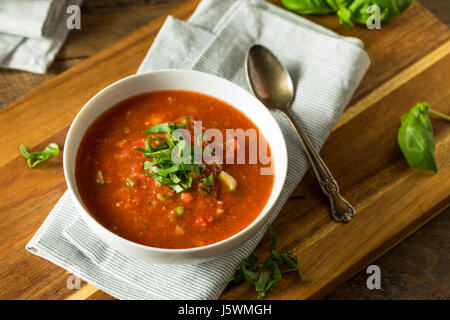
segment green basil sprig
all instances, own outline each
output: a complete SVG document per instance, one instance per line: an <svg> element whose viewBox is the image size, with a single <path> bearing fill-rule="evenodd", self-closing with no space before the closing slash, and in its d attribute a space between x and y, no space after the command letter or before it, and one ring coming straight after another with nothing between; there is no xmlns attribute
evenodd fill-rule
<svg viewBox="0 0 450 320"><path fill-rule="evenodd" d="M285 250L278 251L276 247L277 239L277 234L270 225L268 231L272 237L271 252L271 256L259 265L256 265L259 257L256 253L252 253L248 258L242 260L236 271L234 276L228 279L229 282L233 281L236 285L246 281L254 287L258 294L258 299L263 298L271 288L281 289L277 283L282 279L282 274L294 271L299 272L297 257L293 254Z"/></svg>
<svg viewBox="0 0 450 320"><path fill-rule="evenodd" d="M436 173L438 169L436 163L434 152L435 148L435 142L433 134L431 122L427 114L428 113L450 121L450 117L446 115L431 109L430 108L428 103L419 103L411 109L409 113L405 114L401 117L401 125L398 132L398 143L402 152L410 167L432 171Z"/></svg>
<svg viewBox="0 0 450 320"><path fill-rule="evenodd" d="M26 160L27 158L27 163L30 168L33 168L40 163L47 160L48 159L59 154L59 146L55 143L51 143L41 152L29 152L26 147L22 144L18 147L22 155Z"/></svg>
<svg viewBox="0 0 450 320"><path fill-rule="evenodd" d="M366 24L368 19L373 13L368 11L368 8L373 5L377 5L380 9L380 21L383 22L390 20L399 15L409 7L412 1L413 0L282 0L283 5L288 9L301 14L311 15L310 14L320 15L332 12L336 12L339 18L340 23L345 25L348 29L352 29L354 22L361 24Z"/></svg>

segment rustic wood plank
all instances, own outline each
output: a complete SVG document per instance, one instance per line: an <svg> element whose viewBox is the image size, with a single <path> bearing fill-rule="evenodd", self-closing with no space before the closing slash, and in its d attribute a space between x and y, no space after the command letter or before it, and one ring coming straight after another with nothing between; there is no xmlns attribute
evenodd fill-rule
<svg viewBox="0 0 450 320"><path fill-rule="evenodd" d="M433 121L437 138L437 157L441 172L434 176L408 169L395 144L395 133L400 115L417 102L426 98L429 102L440 106L442 111L449 111L449 96L443 71L450 67L448 53L444 55L449 37L449 31L417 3L400 18L408 22L373 33L367 30L358 30L373 61L371 76L366 78L347 113L357 105L359 109L338 126L327 142L322 153L336 176L342 183L344 192L356 206L358 213L353 222L344 226L330 221L327 205L310 172L296 191L311 190L307 200L290 200L274 224L280 235L280 245L297 253L301 259L301 267L305 274L316 276L316 280L309 283L299 283L295 275L287 276L281 284L284 289L281 293L274 293L271 298L314 298L323 296L449 205L449 129L440 122ZM0 225L0 290L3 298L44 298L85 297L100 298L107 297L87 284L75 296L65 285L68 275L64 270L26 252L24 246L66 188L59 157L36 170L28 170L17 152L17 145L24 143L31 147L41 148L52 140L62 144L69 124L82 105L97 91L113 81L135 72L164 18L162 16L118 43L83 62L20 99L0 112L0 123L5 132L15 133L0 138L4 151L0 157L0 216L5 222ZM254 298L254 291L244 285L228 289L222 298ZM199 1L190 1L175 9L175 15L186 19ZM320 17L318 21L334 29L341 31L335 19ZM392 78L395 90L383 90L383 83ZM433 187L433 194L425 198L419 197L424 191ZM268 242L265 238L258 248L260 252L268 248ZM378 92L375 98L364 98L377 87ZM393 60L388 69L381 62ZM395 31L404 34L405 38L397 38ZM438 37L430 37L430 32L439 32ZM348 143L356 137L360 139L357 143ZM390 52L393 43L399 48ZM415 46L419 42L427 45ZM395 41L384 39L394 37Z"/></svg>
<svg viewBox="0 0 450 320"><path fill-rule="evenodd" d="M380 258L370 263L379 266L381 270L381 290L368 290L366 286L368 275L365 268L341 286L332 292L326 299L341 300L345 299L410 300L426 300L430 299L445 300L450 300L450 289L448 284L450 259L448 252L450 252L450 210L446 209L412 235L390 250Z"/></svg>
<svg viewBox="0 0 450 320"><path fill-rule="evenodd" d="M59 53L57 59L66 59L82 57L88 57L113 44L119 39L129 34L150 21L163 15L183 2L185 0L171 1L125 1L84 1L82 8L82 25L80 30L75 30L70 33L66 44Z"/></svg>
<svg viewBox="0 0 450 320"><path fill-rule="evenodd" d="M450 26L450 2L448 1L436 0L419 0L419 1L442 21L448 26Z"/></svg>

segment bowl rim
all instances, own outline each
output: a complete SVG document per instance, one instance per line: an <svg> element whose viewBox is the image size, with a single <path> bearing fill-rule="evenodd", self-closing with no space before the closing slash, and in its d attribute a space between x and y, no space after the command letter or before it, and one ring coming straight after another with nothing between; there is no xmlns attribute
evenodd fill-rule
<svg viewBox="0 0 450 320"><path fill-rule="evenodd" d="M278 123L270 112L269 109L252 94L238 85L226 79L213 74L194 70L176 69L160 69L153 71L135 74L122 78L110 84L98 92L86 102L77 114L71 124L64 143L63 160L63 167L66 183L72 199L75 203L76 209L80 212L80 208L83 221L87 217L90 223L93 223L109 236L118 241L136 248L159 253L177 254L198 252L216 248L221 246L226 243L251 233L250 237L261 229L273 210L279 199L286 181L288 164L288 156L285 138ZM261 106L261 111L267 114L268 118L274 122L274 127L278 132L281 138L280 141L283 154L280 158L285 158L285 165L281 164L282 171L278 174L280 189L273 202L267 209L263 208L252 222L240 231L222 240L203 246L198 247L177 249L153 247L135 242L127 239L116 234L105 227L93 217L84 206L82 199L78 199L73 189L77 190L75 174L73 178L74 186L70 177L68 159L68 153L70 148L65 147L74 143L69 142L73 139L76 124L79 122L82 115L90 106L94 102L102 97L106 93L122 83L136 78L148 76L154 74L170 73L199 74L202 76L211 77L224 82L247 95ZM139 94L134 94L108 107L98 115L90 120L88 127L102 114L121 101L128 99ZM210 94L199 91L186 89L166 89L169 90L183 90L196 92L214 97L214 98L223 100ZM269 200L275 190L275 183L278 175L275 175L274 181L274 185L270 194ZM241 110L230 103L223 101L229 104L234 108L242 112ZM264 129L257 126L258 129L264 134ZM92 231L105 241L95 230ZM82 140L87 129L81 135ZM259 223L264 223L258 228L256 228ZM249 119L253 122L250 116L246 115ZM78 153L79 144L75 152ZM160 91L164 89L153 90ZM76 157L74 163L76 163Z"/></svg>

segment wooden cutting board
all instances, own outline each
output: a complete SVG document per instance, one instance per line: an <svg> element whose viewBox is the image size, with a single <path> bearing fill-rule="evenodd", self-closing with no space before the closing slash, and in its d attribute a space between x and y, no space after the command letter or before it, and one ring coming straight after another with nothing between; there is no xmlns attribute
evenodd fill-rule
<svg viewBox="0 0 450 320"><path fill-rule="evenodd" d="M450 114L450 95L448 75L450 70L450 31L416 1L403 15L378 30L370 30L359 26L349 33L338 22L334 15L310 18L341 34L362 38L373 63L338 124L334 128L321 153L340 184L344 194L356 208L357 214L350 224L344 225L330 220L328 201L321 193L311 172L307 174L273 225L279 234L279 246L298 254L302 274L315 277L310 282L301 282L295 274L289 274L279 283L284 290L272 292L268 298L275 299L322 298L450 205L450 125L436 119L432 120L436 141L436 157L440 172L434 175L408 168L397 146L396 137L400 116L420 101L427 101L436 109ZM33 170L28 169L17 148L22 142L33 149L41 149L53 141L62 146L70 123L83 105L97 92L109 84L136 71L166 17L162 16L113 45L65 72L19 99L0 112L0 145L2 149L0 156L0 298L25 299L106 299L111 297L84 282L80 290L69 290L66 284L70 273L25 251L25 245L37 230L66 188L63 175L62 155ZM253 299L257 295L249 285L229 287L221 296L225 299ZM181 19L187 19L198 4L199 0L191 0L178 7L170 13ZM268 249L269 239L265 238L256 250L263 253ZM305 189L310 191L305 199L298 197Z"/></svg>

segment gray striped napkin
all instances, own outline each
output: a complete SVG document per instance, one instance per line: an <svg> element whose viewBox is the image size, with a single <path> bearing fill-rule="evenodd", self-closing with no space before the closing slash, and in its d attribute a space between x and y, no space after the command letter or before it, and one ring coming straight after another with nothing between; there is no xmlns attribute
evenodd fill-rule
<svg viewBox="0 0 450 320"><path fill-rule="evenodd" d="M203 0L188 23L169 17L166 21L140 68L138 72L146 72L159 69L176 68L198 70L222 76L245 88L244 58L247 50L253 43L259 43L271 48L287 67L293 78L296 88L296 95L292 108L316 147L320 148L364 75L370 63L360 40L353 38L344 38L307 20L260 0ZM79 217L67 192L59 201L39 230L27 246L28 250L53 262L117 298L126 299L217 299L227 284L226 279L232 275L240 260L252 252L266 231L267 225L258 232L244 245L222 257L196 265L170 266L147 263L124 255L112 249L98 238ZM275 112L274 116L279 123L287 142L289 160L287 181L283 192L269 220L272 222L309 167L296 136L285 120Z"/></svg>

